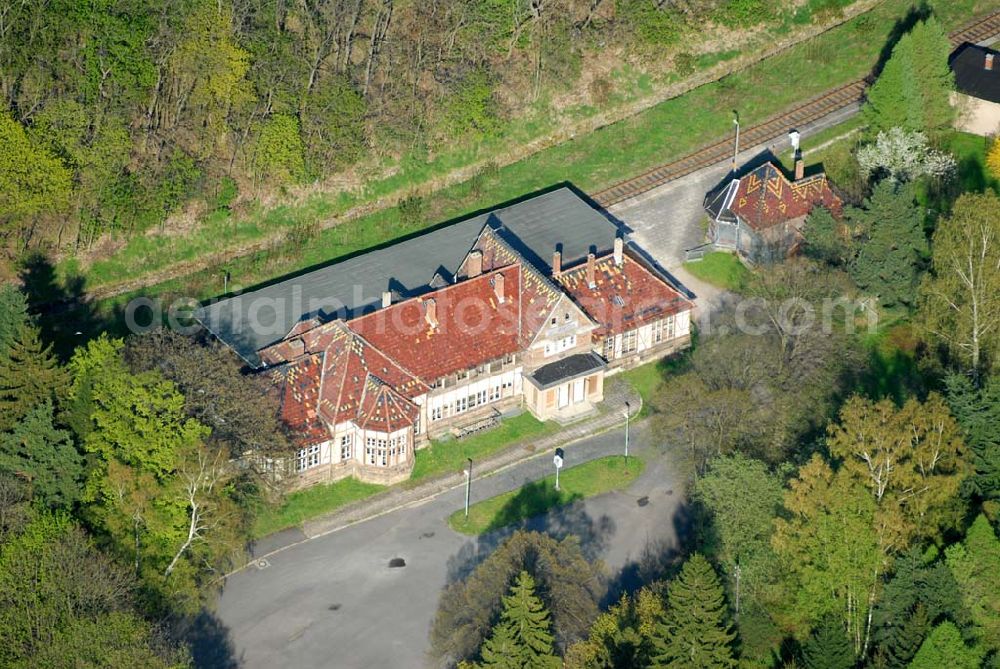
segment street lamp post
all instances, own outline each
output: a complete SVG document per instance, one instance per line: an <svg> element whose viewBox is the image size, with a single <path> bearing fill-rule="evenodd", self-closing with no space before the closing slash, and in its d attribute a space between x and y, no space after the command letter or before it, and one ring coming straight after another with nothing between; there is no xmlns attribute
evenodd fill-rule
<svg viewBox="0 0 1000 669"><path fill-rule="evenodd" d="M734 176L737 171L739 144L740 125L738 111L733 109L734 119L733 117L733 123L735 126L735 137L734 154L732 164L732 169Z"/></svg>
<svg viewBox="0 0 1000 669"><path fill-rule="evenodd" d="M469 513L472 473L472 459L468 457L468 468L466 472L467 477L467 481L465 495L465 505L464 510L465 516L467 519Z"/></svg>
<svg viewBox="0 0 1000 669"><path fill-rule="evenodd" d="M625 403L625 440L624 444L625 466L628 467L629 443L629 432L630 410L630 404L627 400Z"/></svg>

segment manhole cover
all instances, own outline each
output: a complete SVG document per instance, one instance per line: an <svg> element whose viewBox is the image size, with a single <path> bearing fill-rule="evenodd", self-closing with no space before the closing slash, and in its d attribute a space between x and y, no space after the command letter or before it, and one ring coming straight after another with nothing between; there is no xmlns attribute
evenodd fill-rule
<svg viewBox="0 0 1000 669"><path fill-rule="evenodd" d="M425 539L433 538L435 536L435 532L431 531L432 532L426 532L422 534L420 538Z"/></svg>
<svg viewBox="0 0 1000 669"><path fill-rule="evenodd" d="M637 499L637 505L640 507L644 507L649 504L649 500L648 496L644 496Z"/></svg>
<svg viewBox="0 0 1000 669"><path fill-rule="evenodd" d="M258 569L261 570L268 568L271 564L265 559L258 559L255 564Z"/></svg>
<svg viewBox="0 0 1000 669"><path fill-rule="evenodd" d="M389 568L402 568L406 566L405 559L398 557L390 559L389 564L388 563Z"/></svg>
<svg viewBox="0 0 1000 669"><path fill-rule="evenodd" d="M673 490L672 489L668 489L666 492L666 495L670 496L673 494Z"/></svg>
<svg viewBox="0 0 1000 669"><path fill-rule="evenodd" d="M335 604L332 604L327 608L331 611L337 611L343 606L339 603L333 603Z"/></svg>

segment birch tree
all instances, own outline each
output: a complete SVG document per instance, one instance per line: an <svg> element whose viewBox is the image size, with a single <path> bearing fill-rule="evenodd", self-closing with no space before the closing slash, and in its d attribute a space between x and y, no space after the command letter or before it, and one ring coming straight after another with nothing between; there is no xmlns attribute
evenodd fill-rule
<svg viewBox="0 0 1000 669"><path fill-rule="evenodd" d="M960 429L940 395L932 393L924 404L912 398L899 409L889 398L876 402L857 396L847 401L841 411L839 423L830 426L827 444L832 456L843 459L842 470L869 493L876 505L875 524L881 543L888 552L904 549L915 536L932 537L956 518L948 516L958 512L949 502L956 497L962 481L969 469Z"/></svg>
<svg viewBox="0 0 1000 669"><path fill-rule="evenodd" d="M790 482L784 503L787 516L776 520L772 543L782 562L790 599L786 610L779 614L785 627L797 634L804 634L825 615L836 615L842 622L857 657L864 655L868 646L873 612L890 559L887 548L875 530L876 503L846 471L835 471L817 454L800 469L798 477Z"/></svg>
<svg viewBox="0 0 1000 669"><path fill-rule="evenodd" d="M981 194L965 194L958 199L951 215L940 223L933 237L932 273L925 278L921 288L923 324L933 338L945 345L969 373L978 374L987 369L1000 348L1000 198L990 192Z"/></svg>

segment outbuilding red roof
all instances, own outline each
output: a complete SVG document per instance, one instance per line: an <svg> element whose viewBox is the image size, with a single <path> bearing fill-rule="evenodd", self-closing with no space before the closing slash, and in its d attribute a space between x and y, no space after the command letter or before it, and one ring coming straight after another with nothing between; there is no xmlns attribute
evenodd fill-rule
<svg viewBox="0 0 1000 669"><path fill-rule="evenodd" d="M807 215L815 206L822 205L839 217L842 211L843 202L832 189L825 174L820 174L792 182L773 164L768 162L742 177L729 207L731 211L751 227L759 231L780 223Z"/></svg>
<svg viewBox="0 0 1000 669"><path fill-rule="evenodd" d="M593 335L599 337L621 333L679 312L692 309L693 304L661 278L657 276L632 255L624 253L621 266L616 264L612 253L595 260L594 276L595 286L590 288L587 277L587 262L583 263L561 273L556 279L598 326Z"/></svg>

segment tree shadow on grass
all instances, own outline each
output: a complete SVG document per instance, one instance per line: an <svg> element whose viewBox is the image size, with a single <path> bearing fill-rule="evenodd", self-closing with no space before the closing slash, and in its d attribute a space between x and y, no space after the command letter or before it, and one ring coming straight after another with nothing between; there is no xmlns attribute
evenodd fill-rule
<svg viewBox="0 0 1000 669"><path fill-rule="evenodd" d="M904 35L911 31L916 24L929 18L934 13L925 1L917 5L911 6L906 15L897 20L890 31L880 52L879 57L869 76L869 81L874 81L882 71L896 45Z"/></svg>
<svg viewBox="0 0 1000 669"><path fill-rule="evenodd" d="M117 337L125 334L124 311L116 307L110 315L101 315L86 294L85 280L78 276L60 279L53 264L44 254L36 253L28 257L22 264L19 276L30 310L41 330L41 337L44 343L52 346L56 354L63 360L68 360L75 348L106 331Z"/></svg>
<svg viewBox="0 0 1000 669"><path fill-rule="evenodd" d="M570 503L565 504L566 497L562 497L545 481L527 481L521 489L500 509L486 531L477 538L464 544L457 554L449 558L447 568L448 584L463 580L502 543L516 531L523 530L540 532L559 540L572 536L579 538L581 550L588 561L594 561L607 548L607 543L615 530L615 522L605 515L595 519L587 513L580 495L569 495Z"/></svg>

